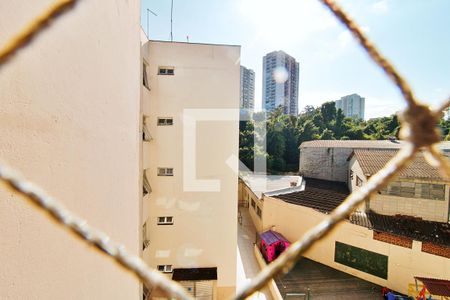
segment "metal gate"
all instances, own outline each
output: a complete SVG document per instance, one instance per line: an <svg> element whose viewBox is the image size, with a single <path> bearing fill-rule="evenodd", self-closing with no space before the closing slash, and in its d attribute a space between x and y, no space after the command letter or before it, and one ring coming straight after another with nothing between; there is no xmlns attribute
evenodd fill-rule
<svg viewBox="0 0 450 300"><path fill-rule="evenodd" d="M181 281L179 282L188 292L191 295L196 299L201 300L213 300L214 290L214 281L212 280L207 280L205 281Z"/></svg>

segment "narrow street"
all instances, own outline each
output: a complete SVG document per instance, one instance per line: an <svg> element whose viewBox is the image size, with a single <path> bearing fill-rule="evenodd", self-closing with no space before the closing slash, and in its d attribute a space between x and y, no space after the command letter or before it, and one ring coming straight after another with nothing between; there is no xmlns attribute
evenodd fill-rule
<svg viewBox="0 0 450 300"><path fill-rule="evenodd" d="M247 208L239 207L239 210L242 215L242 224L238 224L238 234L237 269L237 288L238 290L242 288L246 282L250 281L260 270L258 263L254 255L254 245L256 233L256 230L252 222ZM273 299L267 287L260 292L255 293L250 299L272 300Z"/></svg>

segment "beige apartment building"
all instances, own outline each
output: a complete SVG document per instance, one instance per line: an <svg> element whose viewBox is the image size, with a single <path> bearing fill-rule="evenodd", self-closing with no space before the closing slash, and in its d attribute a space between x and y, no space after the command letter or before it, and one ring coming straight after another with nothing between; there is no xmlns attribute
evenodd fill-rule
<svg viewBox="0 0 450 300"><path fill-rule="evenodd" d="M140 123L139 95L140 91L139 0L123 1L82 1L71 11L63 15L0 69L0 158L21 171L28 178L41 186L73 212L87 220L89 224L108 233L113 240L122 242L132 254L139 255L141 222L139 165ZM0 188L0 226L2 231L0 239L0 299L140 299L142 295L141 286L135 278L95 250L81 242L66 230L59 227L21 197L11 192L2 184ZM0 44L4 45L6 41L49 5L50 1L0 1Z"/></svg>
<svg viewBox="0 0 450 300"><path fill-rule="evenodd" d="M206 299L221 299L234 295L236 282L236 260L237 170L239 102L239 46L176 43L149 41L139 26L140 1L95 2L81 2L71 11L63 15L0 70L0 158L23 172L29 179L43 187L70 210L86 219L90 225L108 233L113 240L124 244L132 254L141 255L147 263L183 285L194 295ZM45 216L28 203L2 186L0 190L0 224L2 228L0 255L0 299L139 299L160 297L157 291L147 289L134 277L48 220ZM23 25L46 8L47 1L0 2L0 45L21 29Z"/></svg>
<svg viewBox="0 0 450 300"><path fill-rule="evenodd" d="M237 160L229 160L238 157L239 82L240 71L239 66L240 46L235 46L156 41L147 41L142 46L145 85L142 89L143 122L150 138L143 142L144 179L149 183L144 198L143 220L146 234L143 257L153 267L167 274L169 278L179 281L194 296L205 299L222 299L234 295L236 282L237 214Z"/></svg>

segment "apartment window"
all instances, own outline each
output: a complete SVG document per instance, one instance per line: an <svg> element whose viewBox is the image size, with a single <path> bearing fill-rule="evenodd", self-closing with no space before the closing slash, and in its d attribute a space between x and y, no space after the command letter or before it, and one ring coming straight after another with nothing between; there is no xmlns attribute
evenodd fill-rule
<svg viewBox="0 0 450 300"><path fill-rule="evenodd" d="M158 174L156 175L161 176L173 176L173 168L158 168Z"/></svg>
<svg viewBox="0 0 450 300"><path fill-rule="evenodd" d="M161 216L163 217L158 217L158 221L157 224L160 225L173 225L173 217L171 216Z"/></svg>
<svg viewBox="0 0 450 300"><path fill-rule="evenodd" d="M158 271L165 273L171 273L172 271L172 265L158 265L157 267Z"/></svg>
<svg viewBox="0 0 450 300"><path fill-rule="evenodd" d="M431 187L430 193L431 197L429 198L436 200L444 200L445 198L445 185L439 184L432 184Z"/></svg>
<svg viewBox="0 0 450 300"><path fill-rule="evenodd" d="M157 121L157 125L160 126L169 126L173 125L173 118L158 118Z"/></svg>
<svg viewBox="0 0 450 300"><path fill-rule="evenodd" d="M381 191L382 194L391 195L402 197L413 198L419 198L445 201L445 185L441 184L419 183L404 181L392 181L388 186L388 187Z"/></svg>
<svg viewBox="0 0 450 300"><path fill-rule="evenodd" d="M257 214L261 219L262 215L262 212L259 206L257 206Z"/></svg>
<svg viewBox="0 0 450 300"><path fill-rule="evenodd" d="M143 225L142 230L142 236L143 246L143 250L144 250L149 246L150 242L148 239L147 234L147 225L146 221Z"/></svg>
<svg viewBox="0 0 450 300"><path fill-rule="evenodd" d="M351 170L350 169L349 174L350 181L352 181L354 176L353 177L354 172Z"/></svg>
<svg viewBox="0 0 450 300"><path fill-rule="evenodd" d="M158 71L158 75L174 75L174 67L159 67Z"/></svg>
<svg viewBox="0 0 450 300"><path fill-rule="evenodd" d="M251 200L251 205L255 210L256 204L255 202L252 198Z"/></svg>
<svg viewBox="0 0 450 300"><path fill-rule="evenodd" d="M361 177L360 179L357 175L356 177L356 186L361 187L362 186L362 182Z"/></svg>
<svg viewBox="0 0 450 300"><path fill-rule="evenodd" d="M146 88L150 90L148 78L147 71L147 65L144 61L143 66L143 84Z"/></svg>

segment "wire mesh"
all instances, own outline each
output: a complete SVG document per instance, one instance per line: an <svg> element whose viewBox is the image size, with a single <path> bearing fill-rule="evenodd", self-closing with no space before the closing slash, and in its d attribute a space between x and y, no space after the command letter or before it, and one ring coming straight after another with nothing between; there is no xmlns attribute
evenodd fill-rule
<svg viewBox="0 0 450 300"><path fill-rule="evenodd" d="M355 208L373 193L385 186L403 168L412 160L418 151L424 151L425 156L430 164L439 168L446 178L450 178L450 167L448 161L438 149L437 145L441 139L437 124L442 115L442 111L450 106L450 98L446 99L439 108L433 110L417 100L405 79L401 76L390 62L383 56L355 22L332 0L318 0L335 15L338 20L348 29L374 62L379 66L398 88L402 94L407 106L400 116L401 124L400 138L408 142L388 164L376 174L360 189L354 192L323 221L305 234L302 238L295 242L281 255L272 263L264 269L242 289L238 292L234 299L244 299L263 287L280 272L288 272L292 267L312 245L326 235L338 224L347 218ZM134 274L150 289L159 288L169 296L181 299L193 299L181 286L167 278L157 271L147 266L143 260L137 256L128 253L124 247L111 241L107 235L89 226L86 221L73 214L57 201L48 195L45 191L23 177L15 170L2 163L0 167L0 179L13 191L20 194L33 203L61 226L65 227L74 233L80 239L96 248L102 253L110 257L121 266ZM78 0L57 0L47 10L33 20L21 31L7 42L0 50L0 67L13 58L15 54L48 27L52 20L73 8Z"/></svg>

